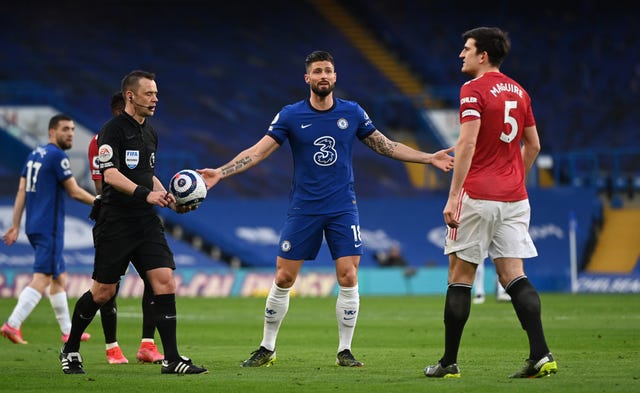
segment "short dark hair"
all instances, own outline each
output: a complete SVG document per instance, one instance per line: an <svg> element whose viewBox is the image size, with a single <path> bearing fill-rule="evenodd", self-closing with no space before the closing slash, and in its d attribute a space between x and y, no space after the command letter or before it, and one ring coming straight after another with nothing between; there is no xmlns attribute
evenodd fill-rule
<svg viewBox="0 0 640 393"><path fill-rule="evenodd" d="M311 63L321 61L328 61L333 65L335 66L334 60L332 55L328 52L326 51L316 50L309 54L305 59L305 70L306 68L307 70Z"/></svg>
<svg viewBox="0 0 640 393"><path fill-rule="evenodd" d="M117 111L121 112L124 110L125 106L125 100L123 95L121 91L120 91L113 93L113 94L110 101L110 106L112 113L116 113Z"/></svg>
<svg viewBox="0 0 640 393"><path fill-rule="evenodd" d="M153 73L141 70L134 70L128 74L122 79L121 86L121 91L125 92L128 90L134 90L138 87L140 79L144 79L155 80L155 74Z"/></svg>
<svg viewBox="0 0 640 393"><path fill-rule="evenodd" d="M510 52L511 44L508 33L497 27L479 27L467 31L461 35L465 42L467 39L472 38L476 41L477 52L487 52L491 64L499 67Z"/></svg>
<svg viewBox="0 0 640 393"><path fill-rule="evenodd" d="M57 114L59 115L55 115L50 119L48 127L49 130L57 128L59 122L64 121L73 121L73 120L70 116L63 114Z"/></svg>

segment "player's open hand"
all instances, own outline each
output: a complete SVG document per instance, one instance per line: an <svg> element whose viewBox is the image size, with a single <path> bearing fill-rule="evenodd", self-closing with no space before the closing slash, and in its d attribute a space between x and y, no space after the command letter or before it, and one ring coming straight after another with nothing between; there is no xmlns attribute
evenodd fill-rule
<svg viewBox="0 0 640 393"><path fill-rule="evenodd" d="M204 169L196 169L196 171L202 176L205 181L206 186L208 191L222 179L220 171L210 168L206 168Z"/></svg>
<svg viewBox="0 0 640 393"><path fill-rule="evenodd" d="M449 154L453 151L455 147L453 146L446 149L440 150L433 154L431 164L443 171L447 172L453 169L454 165L454 157Z"/></svg>

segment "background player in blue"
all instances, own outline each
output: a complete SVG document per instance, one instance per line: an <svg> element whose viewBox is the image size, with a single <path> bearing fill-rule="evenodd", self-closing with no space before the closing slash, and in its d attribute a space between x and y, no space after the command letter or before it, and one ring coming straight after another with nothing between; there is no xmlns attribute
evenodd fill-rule
<svg viewBox="0 0 640 393"><path fill-rule="evenodd" d="M263 341L251 357L242 363L243 367L270 366L276 359L276 340L280 325L288 310L290 289L294 284L304 260L314 260L319 250L324 235L336 264L336 273L339 289L336 306L339 334L338 353L336 363L341 366L360 367L363 363L355 359L351 351L351 344L359 309L358 277L357 273L362 250L352 164L352 146L357 138L379 154L402 161L431 164L444 171L449 171L453 166L452 148L429 154L390 140L376 129L366 112L355 102L333 97L336 75L332 54L324 51L314 51L306 57L304 78L310 89L310 98L284 107L274 118L265 136L253 146L243 151L227 164L215 169L208 168L200 170L209 189L224 178L241 172L261 162L288 140L293 154L294 176L287 218L281 233L280 251L276 261L276 276L266 301Z"/></svg>
<svg viewBox="0 0 640 393"><path fill-rule="evenodd" d="M66 342L70 333L71 325L65 287L67 277L65 264L62 254L64 238L64 218L65 214L64 197L65 191L73 198L87 204L93 204L95 197L80 187L72 175L69 159L65 151L72 147L75 126L73 120L65 115L56 115L51 118L48 126L49 144L38 147L30 153L23 168L14 205L12 225L3 236L4 244L11 245L17 241L23 213L26 207L26 220L25 231L31 244L35 251L34 272L31 282L21 292L16 305L7 321L1 328L2 335L17 344L27 344L21 334L21 326L39 302L46 288L50 286L49 297L62 333L62 341ZM86 332L82 338L85 342L90 337Z"/></svg>

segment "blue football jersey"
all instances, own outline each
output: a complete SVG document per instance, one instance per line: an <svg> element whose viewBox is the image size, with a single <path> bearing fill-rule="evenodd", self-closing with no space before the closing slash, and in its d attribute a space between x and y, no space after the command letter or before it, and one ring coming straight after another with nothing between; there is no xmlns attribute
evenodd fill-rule
<svg viewBox="0 0 640 393"><path fill-rule="evenodd" d="M27 159L21 175L26 181L26 217L25 232L28 234L63 235L65 210L64 205L64 197L65 191L62 182L72 176L69 158L63 150L52 144L47 144L32 151Z"/></svg>
<svg viewBox="0 0 640 393"><path fill-rule="evenodd" d="M356 138L361 140L372 134L376 129L366 112L356 102L334 98L334 106L326 111L319 111L312 108L308 99L286 106L277 114L271 124L267 133L281 145L288 139L292 151L294 172L290 197L289 214L305 214L310 215L343 212L357 209L352 162L353 145Z"/></svg>

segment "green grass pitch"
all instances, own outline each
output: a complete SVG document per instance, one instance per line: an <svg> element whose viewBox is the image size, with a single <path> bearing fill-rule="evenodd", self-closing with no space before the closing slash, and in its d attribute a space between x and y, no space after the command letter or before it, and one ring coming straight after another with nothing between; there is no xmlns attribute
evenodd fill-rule
<svg viewBox="0 0 640 393"><path fill-rule="evenodd" d="M129 365L107 365L104 350L104 338L98 316L89 327L92 339L81 347L86 375L64 375L59 366L60 335L48 300L44 298L23 326L23 334L29 345L15 345L0 336L0 391L25 392L344 392L352 393L393 392L580 392L640 392L640 295L598 295L542 294L543 320L548 343L558 362L559 370L556 375L536 380L513 380L506 377L521 366L528 353L527 339L509 303L497 303L490 297L483 305L473 305L463 338L458 360L462 373L461 379L426 379L422 369L440 358L443 348L443 296L363 297L352 349L357 358L365 363L365 367L354 369L334 366L337 347L337 329L335 315L335 298L310 298L292 297L288 314L281 328L277 348L278 361L270 368L243 369L239 365L259 345L262 335L263 298L178 298L178 343L182 354L192 357L195 363L209 368L210 374L190 376L161 375L159 365L135 364L141 329L140 299L119 299L118 339L123 351L130 361ZM6 319L16 303L16 299L0 299L1 319Z"/></svg>

